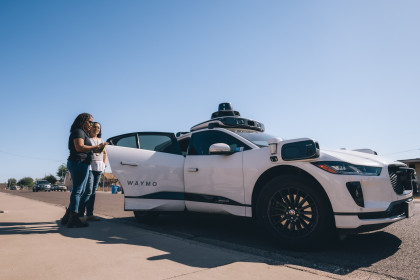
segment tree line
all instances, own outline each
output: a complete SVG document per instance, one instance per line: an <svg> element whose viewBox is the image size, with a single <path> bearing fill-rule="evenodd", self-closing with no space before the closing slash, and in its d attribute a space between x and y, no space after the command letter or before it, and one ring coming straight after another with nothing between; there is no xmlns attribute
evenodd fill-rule
<svg viewBox="0 0 420 280"><path fill-rule="evenodd" d="M63 182L64 180L65 175L68 170L66 166L63 164L59 166L55 176L51 174L46 176L43 178L38 178L35 180L46 180L50 183L55 185L58 181ZM8 186L16 186L16 185L24 187L31 187L33 186L35 182L33 178L29 177L25 177L18 180L14 178L9 178L8 181Z"/></svg>

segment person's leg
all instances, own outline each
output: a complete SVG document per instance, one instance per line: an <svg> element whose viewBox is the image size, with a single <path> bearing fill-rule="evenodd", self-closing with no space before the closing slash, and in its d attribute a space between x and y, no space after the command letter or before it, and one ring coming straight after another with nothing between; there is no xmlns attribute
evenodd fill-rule
<svg viewBox="0 0 420 280"><path fill-rule="evenodd" d="M86 207L86 216L89 217L93 217L94 204L95 202L96 193L99 183L102 172L100 171L92 171L93 175L93 184L92 193Z"/></svg>
<svg viewBox="0 0 420 280"><path fill-rule="evenodd" d="M70 201L68 209L72 212L77 213L78 211L81 196L85 190L86 184L88 178L89 170L89 165L84 163L71 161L68 161L68 168L70 172L72 177L73 185L72 191L70 197Z"/></svg>
<svg viewBox="0 0 420 280"><path fill-rule="evenodd" d="M78 215L79 217L83 217L85 213L85 210L92 194L93 184L94 182L93 173L90 169L89 172L85 190L82 195L80 199Z"/></svg>

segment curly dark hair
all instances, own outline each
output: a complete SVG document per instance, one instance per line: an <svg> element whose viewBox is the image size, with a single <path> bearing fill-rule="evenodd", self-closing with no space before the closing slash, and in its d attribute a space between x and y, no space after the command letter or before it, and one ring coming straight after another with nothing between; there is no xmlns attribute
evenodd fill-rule
<svg viewBox="0 0 420 280"><path fill-rule="evenodd" d="M91 114L87 113L82 113L78 115L74 121L71 127L70 132L72 132L76 129L83 129L84 123L91 118L93 118L93 116Z"/></svg>
<svg viewBox="0 0 420 280"><path fill-rule="evenodd" d="M101 123L97 122L95 122L94 121L93 126L96 124L99 124L100 128L100 130L98 134L97 135L98 138L101 138L102 134L102 127Z"/></svg>

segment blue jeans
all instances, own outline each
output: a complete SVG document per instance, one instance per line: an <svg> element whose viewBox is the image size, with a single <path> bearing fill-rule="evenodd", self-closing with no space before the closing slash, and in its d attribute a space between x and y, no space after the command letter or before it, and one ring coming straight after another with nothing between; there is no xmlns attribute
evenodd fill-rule
<svg viewBox="0 0 420 280"><path fill-rule="evenodd" d="M79 217L83 217L86 209L86 216L92 216L93 214L94 205L95 201L96 191L97 190L102 172L100 171L89 171L89 175L88 180L86 185L86 189L82 196L81 201L79 207Z"/></svg>
<svg viewBox="0 0 420 280"><path fill-rule="evenodd" d="M79 161L75 161L67 160L67 167L71 174L73 183L72 191L70 197L70 202L68 208L71 211L77 213L79 208L80 199L84 192L88 178L89 172L89 164L83 163Z"/></svg>

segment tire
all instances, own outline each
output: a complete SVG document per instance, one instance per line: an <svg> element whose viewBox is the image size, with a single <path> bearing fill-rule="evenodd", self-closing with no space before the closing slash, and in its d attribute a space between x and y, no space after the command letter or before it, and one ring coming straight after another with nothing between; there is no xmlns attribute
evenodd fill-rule
<svg viewBox="0 0 420 280"><path fill-rule="evenodd" d="M133 211L135 217L138 223L154 223L157 219L159 215L159 213L158 212L148 211Z"/></svg>
<svg viewBox="0 0 420 280"><path fill-rule="evenodd" d="M334 232L333 216L329 206L329 201L313 182L306 180L294 175L278 176L266 184L257 200L256 211L257 219L280 246L296 250L305 250L318 248L331 238Z"/></svg>

